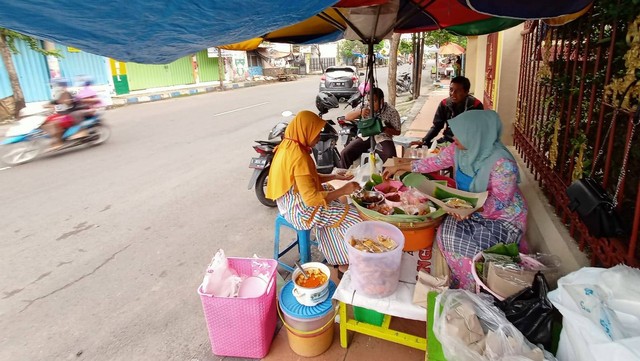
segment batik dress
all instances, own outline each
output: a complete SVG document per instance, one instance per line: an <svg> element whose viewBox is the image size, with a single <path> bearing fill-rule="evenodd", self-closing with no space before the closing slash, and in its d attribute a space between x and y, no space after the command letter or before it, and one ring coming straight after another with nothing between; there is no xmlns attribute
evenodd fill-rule
<svg viewBox="0 0 640 361"><path fill-rule="evenodd" d="M498 160L493 166L487 188L488 196L483 206L483 211L474 213L467 219L459 221L448 215L439 227L436 238L441 250L451 270L451 287L460 288L475 291L475 282L471 273L472 259L479 252L501 242L506 244L519 242L526 229L527 205L524 197L517 185L517 165L513 160L504 158ZM451 144L436 156L422 159L412 162L412 172L428 173L455 166L455 158L456 144Z"/></svg>

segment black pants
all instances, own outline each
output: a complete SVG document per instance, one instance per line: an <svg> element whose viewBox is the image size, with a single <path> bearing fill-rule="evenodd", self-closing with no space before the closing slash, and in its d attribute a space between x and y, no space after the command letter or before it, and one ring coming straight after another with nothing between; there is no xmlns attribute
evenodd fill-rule
<svg viewBox="0 0 640 361"><path fill-rule="evenodd" d="M359 159L362 154L369 151L370 145L370 141L368 137L366 140L356 137L342 150L341 155L342 168L348 169L355 162ZM396 148L394 142L391 140L387 140L377 144L375 151L379 156L384 163L388 158L396 156Z"/></svg>

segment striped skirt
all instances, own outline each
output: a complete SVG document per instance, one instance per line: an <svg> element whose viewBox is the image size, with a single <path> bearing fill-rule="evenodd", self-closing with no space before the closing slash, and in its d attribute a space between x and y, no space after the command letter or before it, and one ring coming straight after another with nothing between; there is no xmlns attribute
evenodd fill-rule
<svg viewBox="0 0 640 361"><path fill-rule="evenodd" d="M346 231L353 225L362 221L355 208L350 207L345 215L348 206L337 201L333 201L326 207L312 207L305 205L300 194L293 191L293 187L286 194L276 200L280 212L288 222L298 229L314 229L319 248L325 257L328 263L332 265L344 265L348 264L348 253L344 238ZM328 190L327 185L322 185Z"/></svg>

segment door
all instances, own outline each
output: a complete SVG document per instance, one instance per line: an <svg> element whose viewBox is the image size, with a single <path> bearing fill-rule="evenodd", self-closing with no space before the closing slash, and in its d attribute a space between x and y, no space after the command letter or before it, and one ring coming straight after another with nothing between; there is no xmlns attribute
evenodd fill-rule
<svg viewBox="0 0 640 361"><path fill-rule="evenodd" d="M496 89L497 85L496 78L497 56L498 42L498 33L493 33L488 35L486 49L485 81L484 92L484 97L483 101L484 109L494 109L496 97Z"/></svg>

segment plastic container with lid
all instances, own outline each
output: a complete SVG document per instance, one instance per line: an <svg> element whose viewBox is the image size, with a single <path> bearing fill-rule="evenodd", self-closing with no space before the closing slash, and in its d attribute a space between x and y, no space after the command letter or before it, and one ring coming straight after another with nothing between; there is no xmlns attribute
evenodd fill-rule
<svg viewBox="0 0 640 361"><path fill-rule="evenodd" d="M301 305L292 293L294 286L293 282L289 281L282 288L279 295L279 304L283 323L287 331L287 336L290 347L296 354L306 357L311 357L319 355L325 352L331 345L333 341L335 309L331 298L336 289L336 284L329 280L329 294L326 300L312 307Z"/></svg>
<svg viewBox="0 0 640 361"><path fill-rule="evenodd" d="M364 221L349 228L345 234L349 257L349 272L351 273L352 285L355 290L370 297L379 298L388 296L394 293L399 283L401 259L405 239L403 234L398 227L385 222L375 221ZM392 239L398 245L395 249L380 253L370 253L358 250L351 245L352 238L364 239L362 238L377 239L381 234Z"/></svg>

